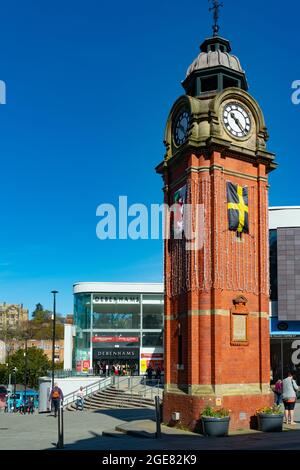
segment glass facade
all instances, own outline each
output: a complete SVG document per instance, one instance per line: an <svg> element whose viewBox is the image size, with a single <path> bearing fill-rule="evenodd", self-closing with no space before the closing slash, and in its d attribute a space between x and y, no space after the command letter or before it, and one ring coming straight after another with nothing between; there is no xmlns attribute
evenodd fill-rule
<svg viewBox="0 0 300 470"><path fill-rule="evenodd" d="M90 357L90 339L91 317L91 298L90 294L77 294L74 299L74 323L76 326L76 335L74 339L73 359L73 363L76 369L76 364L80 364L80 368L83 369L88 370Z"/></svg>
<svg viewBox="0 0 300 470"><path fill-rule="evenodd" d="M96 374L108 365L120 364L134 373L140 373L142 369L148 366L153 357L163 370L163 330L164 312L163 293L123 292L98 292L74 293L74 323L76 330L73 364L77 371L87 371L93 368Z"/></svg>
<svg viewBox="0 0 300 470"><path fill-rule="evenodd" d="M299 337L295 336L294 338L283 337L277 338L271 338L271 356L272 382L275 383L279 379L286 378L288 371L293 371L296 380L299 385L300 383L300 341Z"/></svg>

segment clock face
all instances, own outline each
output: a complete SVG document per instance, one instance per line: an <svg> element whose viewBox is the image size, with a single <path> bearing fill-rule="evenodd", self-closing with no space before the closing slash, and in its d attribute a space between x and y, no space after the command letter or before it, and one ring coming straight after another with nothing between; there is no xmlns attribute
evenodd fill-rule
<svg viewBox="0 0 300 470"><path fill-rule="evenodd" d="M247 137L250 132L251 128L251 120L249 111L242 105L235 102L231 102L226 105L223 111L223 119L224 125L227 131L232 135L239 138Z"/></svg>
<svg viewBox="0 0 300 470"><path fill-rule="evenodd" d="M176 145L179 146L183 144L186 140L187 138L190 121L190 115L188 111L182 111L178 116L175 122L174 129L174 140Z"/></svg>

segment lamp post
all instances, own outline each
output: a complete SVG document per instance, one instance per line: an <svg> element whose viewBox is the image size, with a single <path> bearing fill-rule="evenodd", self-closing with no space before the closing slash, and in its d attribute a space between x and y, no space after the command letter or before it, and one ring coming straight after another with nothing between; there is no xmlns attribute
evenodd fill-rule
<svg viewBox="0 0 300 470"><path fill-rule="evenodd" d="M26 401L27 383L27 342L28 338L26 332L25 334L25 344L24 359L25 363L24 372L24 400L26 404L27 399Z"/></svg>
<svg viewBox="0 0 300 470"><path fill-rule="evenodd" d="M55 326L56 320L56 294L59 292L55 290L51 291L51 292L53 295L53 313L52 318L53 322L52 339L52 390L54 386L54 375L55 355Z"/></svg>
<svg viewBox="0 0 300 470"><path fill-rule="evenodd" d="M15 367L13 368L14 376L14 394L13 407L13 411L16 412L16 378L17 368Z"/></svg>

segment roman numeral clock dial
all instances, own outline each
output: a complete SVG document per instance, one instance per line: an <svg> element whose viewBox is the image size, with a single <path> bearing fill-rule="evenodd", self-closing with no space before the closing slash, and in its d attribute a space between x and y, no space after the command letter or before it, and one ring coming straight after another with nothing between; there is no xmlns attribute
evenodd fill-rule
<svg viewBox="0 0 300 470"><path fill-rule="evenodd" d="M177 117L174 124L173 131L173 136L175 144L178 147L184 143L187 140L190 123L190 115L188 111L182 111Z"/></svg>
<svg viewBox="0 0 300 470"><path fill-rule="evenodd" d="M251 120L249 111L242 105L238 103L229 103L224 107L223 114L223 123L226 130L228 132L233 136L237 138L244 138L248 136L251 130Z"/></svg>

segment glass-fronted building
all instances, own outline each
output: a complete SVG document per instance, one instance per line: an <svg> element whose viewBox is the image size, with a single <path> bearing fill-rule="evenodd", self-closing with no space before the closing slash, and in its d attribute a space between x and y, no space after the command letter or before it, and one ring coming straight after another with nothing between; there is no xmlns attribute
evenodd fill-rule
<svg viewBox="0 0 300 470"><path fill-rule="evenodd" d="M73 353L73 367L78 371L84 372L93 369L96 374L105 366L119 365L132 373L144 373L150 363L154 369L158 366L163 370L163 333L164 303L163 284L137 283L78 283L74 284L74 323L76 332Z"/></svg>
<svg viewBox="0 0 300 470"><path fill-rule="evenodd" d="M293 370L296 376L298 384L300 384L300 207L295 206L291 207L270 207L269 212L270 266L270 336L271 358L271 376L274 382L279 378L285 377L288 370Z"/></svg>

